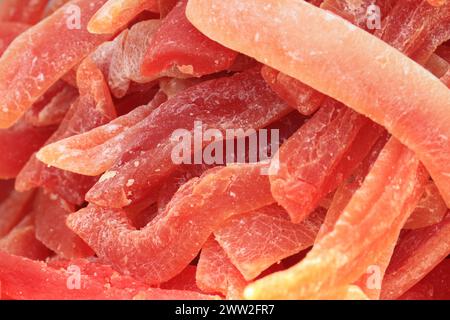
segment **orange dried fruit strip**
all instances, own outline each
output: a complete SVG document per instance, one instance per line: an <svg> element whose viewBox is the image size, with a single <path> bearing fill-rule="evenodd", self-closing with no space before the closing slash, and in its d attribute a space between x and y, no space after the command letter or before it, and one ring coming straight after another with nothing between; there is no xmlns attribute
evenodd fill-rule
<svg viewBox="0 0 450 320"><path fill-rule="evenodd" d="M407 231L400 239L395 250L390 264L387 270L383 283L381 295L382 299L394 299L400 296L413 286L437 265L450 254L450 215L448 211L446 217L439 223L428 227Z"/></svg>
<svg viewBox="0 0 450 320"><path fill-rule="evenodd" d="M230 299L242 299L244 290L247 284L247 282L239 271L231 262L222 248L213 237L211 238L203 245L198 264L196 276L197 285L205 292L210 293L220 293Z"/></svg>
<svg viewBox="0 0 450 320"><path fill-rule="evenodd" d="M213 0L190 0L187 9L187 16L192 23L209 37L228 47L256 58L277 69L344 103L359 112L367 115L376 122L384 126L403 143L414 151L430 172L446 203L450 206L450 180L448 161L450 157L450 128L448 124L450 120L450 92L446 86L427 71L384 42L356 27L342 19L302 1L273 0L240 2L233 0L225 2ZM268 45L255 45L255 37L258 33L260 42ZM373 54L367 56L367 49ZM338 85L334 79L341 79ZM264 19L268 15L274 19ZM230 23L230 19L240 23ZM312 51L318 54L309 55Z"/></svg>
<svg viewBox="0 0 450 320"><path fill-rule="evenodd" d="M115 118L116 114L112 100L102 74L95 64L88 57L78 68L77 76L79 85L80 96L71 107L58 129L47 142L48 144L78 133L82 133L98 126L106 123ZM97 178L83 176L57 169L53 167L49 167L38 161L34 155L21 171L16 180L16 188L23 191L41 186L51 192L59 195L72 204L83 204L86 192L90 189L97 179Z"/></svg>
<svg viewBox="0 0 450 320"><path fill-rule="evenodd" d="M108 0L91 18L87 27L90 32L96 34L112 34L124 27L138 15L145 10L153 11L157 12L159 9L157 0Z"/></svg>
<svg viewBox="0 0 450 320"><path fill-rule="evenodd" d="M426 177L413 153L407 149L395 139L391 139L381 153L361 187L356 192L337 221L332 231L323 237L312 249L304 260L297 265L289 269L267 277L253 283L246 290L246 298L313 298L328 291L332 291L356 281L366 270L368 266L373 260L378 258L382 249L387 247L395 238L420 197Z"/></svg>
<svg viewBox="0 0 450 320"><path fill-rule="evenodd" d="M209 170L199 178L194 178L182 186L175 195L162 213L141 230L133 229L122 210L90 206L69 216L67 224L73 230L92 247L99 257L106 259L116 268L150 284L158 284L168 280L183 270L196 256L213 231L230 216L244 212L250 211L269 204L275 201L271 198L268 177L261 175L261 171L265 166L257 164L242 164Z"/></svg>
<svg viewBox="0 0 450 320"><path fill-rule="evenodd" d="M20 34L29 28L28 24L19 23L15 22L0 22L0 57L8 47L11 42Z"/></svg>
<svg viewBox="0 0 450 320"><path fill-rule="evenodd" d="M312 214L300 224L295 224L290 221L288 215L284 209L276 205L271 205L240 215L232 217L223 224L214 233L216 240L225 251L227 255L242 274L246 280L251 280L255 278L272 265L311 246L314 242L315 237L317 233L325 215L323 210L318 210Z"/></svg>
<svg viewBox="0 0 450 320"><path fill-rule="evenodd" d="M76 65L87 55L103 42L109 39L110 35L99 36L90 34L86 29L87 20L106 0L76 0L59 9L49 17L26 31L17 37L0 59L0 127L9 127L60 78ZM67 6L77 6L80 10L81 17L79 26L66 14ZM48 45L48 40L52 38L52 45Z"/></svg>

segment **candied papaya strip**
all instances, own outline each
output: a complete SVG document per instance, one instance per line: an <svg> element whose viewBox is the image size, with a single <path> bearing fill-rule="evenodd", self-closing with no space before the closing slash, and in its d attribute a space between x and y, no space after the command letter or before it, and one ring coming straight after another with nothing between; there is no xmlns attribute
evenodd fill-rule
<svg viewBox="0 0 450 320"><path fill-rule="evenodd" d="M125 96L129 90L132 82L141 83L146 83L151 80L141 74L141 68L148 46L149 40L160 25L160 20L147 20L135 24L129 29L122 32L113 42L115 46L112 50L110 63L109 67L108 82L111 91L115 97L120 98Z"/></svg>
<svg viewBox="0 0 450 320"><path fill-rule="evenodd" d="M182 78L197 77L218 72L230 68L237 57L237 53L211 40L198 31L188 20L185 15L187 0L182 0L177 5L162 22L160 27L150 39L141 69L142 74L150 78L158 78L164 76Z"/></svg>
<svg viewBox="0 0 450 320"><path fill-rule="evenodd" d="M12 41L19 35L29 28L29 25L27 24L12 22L0 22L0 57L7 48Z"/></svg>
<svg viewBox="0 0 450 320"><path fill-rule="evenodd" d="M43 262L35 261L20 257L11 255L0 251L0 279L2 286L2 293L13 299L20 300L38 299L43 300L83 300L88 299L101 300L108 299L115 300L148 299L162 300L169 299L191 300L196 299L211 299L215 297L205 295L195 292L175 290L167 290L138 286L126 277L115 273L115 282L112 286L111 279L107 279L86 275L81 267L76 264L69 264L67 269L57 269L50 267ZM121 283L124 279L126 286ZM83 271L80 275L77 271ZM94 269L91 273L96 273ZM77 289L79 284L80 291Z"/></svg>
<svg viewBox="0 0 450 320"><path fill-rule="evenodd" d="M232 215L250 211L269 204L274 201L270 194L270 186L267 176L261 175L261 170L267 165L257 164L241 164L212 169L206 172L199 178L192 179L181 187L163 212L141 230L134 229L130 224L124 211L120 209L104 208L91 205L69 216L67 222L68 226L92 247L98 256L108 261L120 271L131 275L150 284L157 284L167 281L180 272L195 258L202 246L217 227Z"/></svg>
<svg viewBox="0 0 450 320"><path fill-rule="evenodd" d="M429 171L448 206L450 206L450 178L448 162L450 155L450 128L448 124L450 120L450 92L444 84L423 68L386 43L340 18L302 1L272 0L242 2L235 0L224 2L213 0L190 0L187 9L187 17L198 29L214 40L237 51L244 53L338 100L382 125L403 143L414 151ZM230 19L239 23L230 23ZM267 15L273 18L267 20Z"/></svg>
<svg viewBox="0 0 450 320"><path fill-rule="evenodd" d="M437 265L450 254L450 215L448 211L446 216L440 223L427 227L414 230L409 230L399 241L395 250L383 281L381 296L382 299L396 299L412 287L425 276Z"/></svg>
<svg viewBox="0 0 450 320"><path fill-rule="evenodd" d="M420 281L410 289L397 299L404 300L450 300L450 259L445 259L430 272Z"/></svg>
<svg viewBox="0 0 450 320"><path fill-rule="evenodd" d="M440 222L444 219L448 209L444 201L440 195L438 189L432 181L429 181L425 187L425 191L423 196L412 214L403 228L408 229L415 229L427 227Z"/></svg>
<svg viewBox="0 0 450 320"><path fill-rule="evenodd" d="M107 0L76 0L59 9L49 17L26 31L17 37L2 56L0 60L0 127L9 127L60 78L75 66L101 43L109 39L111 35L92 35L86 29L87 19ZM52 39L51 45L47 42Z"/></svg>
<svg viewBox="0 0 450 320"><path fill-rule="evenodd" d="M266 299L275 298L314 298L318 295L325 294L354 282L364 273L372 262L380 257L382 250L395 240L407 218L413 210L423 191L426 175L418 160L414 154L393 138L385 147L376 161L361 187L357 190L335 224L334 228L320 240L300 263L286 270L259 280L247 287L245 294L247 298L262 298Z"/></svg>
<svg viewBox="0 0 450 320"><path fill-rule="evenodd" d="M56 128L54 126L36 127L28 123L22 118L18 123L11 127L6 129L0 129L0 154L2 155L0 159L0 179L8 179L16 177L32 155L35 152L44 145L48 138L52 135Z"/></svg>
<svg viewBox="0 0 450 320"><path fill-rule="evenodd" d="M225 138L227 129L241 129L234 133L239 137L244 136L249 129L259 130L290 112L289 106L276 96L261 77L258 69L253 69L236 75L206 81L183 91L167 101L142 120L128 128L119 127L114 129L114 122L89 133L64 140L41 149L37 156L41 161L63 169L84 174L95 175L108 170L103 177L90 191L87 198L91 202L104 206L121 207L148 195L149 190L155 187L176 168L172 155L176 146L180 146L180 138L173 139L173 134L182 127L186 133L194 134L195 122L201 122L204 130L211 128L220 130L222 137L219 142ZM191 156L194 148L189 148L183 156L182 162L192 162ZM202 147L209 143L204 139ZM177 116L172 116L175 111Z"/></svg>
<svg viewBox="0 0 450 320"><path fill-rule="evenodd" d="M58 129L47 142L48 144L76 134L82 133L106 123L115 118L116 114L115 109L108 88L100 71L90 58L86 58L79 67L77 73L77 79L79 86L80 96L70 108ZM51 192L59 195L72 204L82 204L86 193L94 184L97 178L84 176L61 170L53 167L49 167L38 161L34 155L21 171L16 180L16 186L17 190L29 190L41 186Z"/></svg>
<svg viewBox="0 0 450 320"><path fill-rule="evenodd" d="M75 102L78 97L78 93L76 89L68 85L64 85L64 82L61 81L56 84L37 102L24 114L24 120L32 125L40 127L54 125L58 125L61 123L70 107Z"/></svg>
<svg viewBox="0 0 450 320"><path fill-rule="evenodd" d="M157 12L159 11L158 2L157 0L109 0L93 15L88 24L87 29L94 34L113 34L123 28L137 16L145 10Z"/></svg>
<svg viewBox="0 0 450 320"><path fill-rule="evenodd" d="M31 216L28 215L4 237L0 239L0 251L3 251L13 255L25 257L34 260L44 260L50 256L53 253L37 239L35 233L35 227L33 224Z"/></svg>
<svg viewBox="0 0 450 320"><path fill-rule="evenodd" d="M324 95L299 81L293 78L267 66L263 66L261 71L264 78L275 92L291 106L296 109L301 113L305 115L310 115L318 109L325 98Z"/></svg>
<svg viewBox="0 0 450 320"><path fill-rule="evenodd" d="M231 262L218 242L211 237L203 246L197 266L196 279L197 284L204 292L213 293L220 293L228 299L242 299L244 289L248 283L239 271Z"/></svg>
<svg viewBox="0 0 450 320"><path fill-rule="evenodd" d="M321 199L333 189L328 183L329 178L334 172L336 167L348 150L363 126L367 124L369 120L332 99L328 99L319 111L282 145L278 152L279 163L275 162L271 169L277 170L275 174L270 176L272 193L277 202L287 210L293 222L297 223L301 221L318 206Z"/></svg>
<svg viewBox="0 0 450 320"><path fill-rule="evenodd" d="M300 224L295 224L290 221L288 215L285 210L277 205L270 206L261 208L254 211L231 217L214 232L215 238L232 262L242 274L246 280L253 280L272 265L311 246L314 242L315 237L323 221L324 215L324 210L319 210L312 214Z"/></svg>
<svg viewBox="0 0 450 320"><path fill-rule="evenodd" d="M33 197L34 197L34 192L19 192L14 190L9 193L7 198L1 202L0 207L0 238L4 236L10 232L26 215L29 211Z"/></svg>
<svg viewBox="0 0 450 320"><path fill-rule="evenodd" d="M6 21L23 23L28 24L34 24L38 22L47 5L48 0L4 0L0 2L0 22Z"/></svg>
<svg viewBox="0 0 450 320"><path fill-rule="evenodd" d="M384 21L382 28L374 34L381 38L395 48L405 53L414 60L422 64L426 62L438 46L450 38L450 2L440 7L433 7L425 0L399 0Z"/></svg>
<svg viewBox="0 0 450 320"><path fill-rule="evenodd" d="M60 256L68 259L92 256L93 252L83 241L66 226L66 220L67 216L75 211L75 207L58 196L54 194L47 194L40 189L35 199L33 208L35 220L36 238L53 251Z"/></svg>

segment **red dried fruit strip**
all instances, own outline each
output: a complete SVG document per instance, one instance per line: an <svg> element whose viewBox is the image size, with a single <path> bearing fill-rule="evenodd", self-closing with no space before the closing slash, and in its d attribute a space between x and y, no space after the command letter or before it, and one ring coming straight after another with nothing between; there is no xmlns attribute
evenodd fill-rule
<svg viewBox="0 0 450 320"><path fill-rule="evenodd" d="M22 120L9 129L0 129L0 154L2 155L0 158L0 179L8 179L16 177L24 166L32 154L38 150L53 133L55 130L55 126L45 127L35 127L23 120Z"/></svg>
<svg viewBox="0 0 450 320"><path fill-rule="evenodd" d="M433 7L425 0L403 0L397 2L383 23L382 29L377 31L375 35L381 38L392 46L405 53L416 61L422 64L426 62L439 45L450 38L450 2L441 7Z"/></svg>
<svg viewBox="0 0 450 320"><path fill-rule="evenodd" d="M75 258L92 256L93 252L83 241L66 226L66 219L69 214L75 211L74 206L68 203L56 195L52 194L47 195L43 191L39 191L35 199L33 208L34 214L36 233L36 238L58 255L62 257L70 259Z"/></svg>
<svg viewBox="0 0 450 320"><path fill-rule="evenodd" d="M34 24L38 22L47 4L48 0L4 0L0 2L0 21L7 21L24 23L29 24Z"/></svg>
<svg viewBox="0 0 450 320"><path fill-rule="evenodd" d="M425 187L425 191L423 196L418 204L416 208L408 220L404 227L406 229L416 229L426 227L441 222L444 218L448 210L446 206L444 201L440 195L438 190L434 183L431 180Z"/></svg>
<svg viewBox="0 0 450 320"><path fill-rule="evenodd" d="M445 259L430 272L420 281L413 287L406 292L400 297L397 299L406 300L450 300L450 259Z"/></svg>
<svg viewBox="0 0 450 320"><path fill-rule="evenodd" d="M265 62L269 65L342 102L359 112L367 115L376 122L384 126L403 143L417 153L420 159L424 163L447 203L450 206L450 184L448 160L450 156L450 129L448 125L450 118L450 90L427 71L384 42L361 30L342 19L302 1L274 0L265 0L261 3L245 2L234 0L223 2L215 0L190 0L187 9L187 16L196 27L209 37L226 46ZM255 46L255 34L259 34L260 42L268 44L264 46ZM448 10L447 6L441 8L436 20L442 21L442 14ZM240 23L230 23L231 17ZM311 50L319 54L310 55ZM367 50L373 53L367 56ZM340 79L339 85L334 79ZM212 15L215 19L208 19ZM273 19L266 19L268 15Z"/></svg>
<svg viewBox="0 0 450 320"><path fill-rule="evenodd" d="M160 27L150 39L147 46L148 50L143 61L142 68L142 74L150 78L158 78L163 76L184 78L187 77L197 77L225 70L231 67L237 56L237 53L211 40L198 31L187 19L185 13L187 0L182 0L177 5L162 22Z"/></svg>
<svg viewBox="0 0 450 320"><path fill-rule="evenodd" d="M315 237L317 233L325 215L323 210L319 210L311 215L300 224L295 224L290 221L288 215L284 209L276 205L273 205L240 215L231 218L221 225L219 229L214 232L215 238L224 250L233 263L247 280L251 280L255 278L272 265L311 246L314 242Z"/></svg>
<svg viewBox="0 0 450 320"><path fill-rule="evenodd" d="M21 222L4 237L0 239L0 251L3 251L13 255L20 256L35 260L43 260L51 255L51 251L36 238L35 231L31 216L26 216Z"/></svg>
<svg viewBox="0 0 450 320"><path fill-rule="evenodd" d="M313 298L317 295L322 295L354 282L365 272L372 261L380 256L382 249L388 247L389 243L394 242L401 228L418 201L422 192L426 177L418 161L412 152L408 150L395 139L391 139L381 153L363 184L356 192L337 221L332 231L321 239L313 248L302 262L289 269L259 280L249 286L246 290L246 298Z"/></svg>
<svg viewBox="0 0 450 320"><path fill-rule="evenodd" d="M305 115L310 115L318 109L325 98L323 94L304 84L296 79L291 77L267 66L263 66L261 71L264 78L274 91L292 107L296 109L301 113Z"/></svg>
<svg viewBox="0 0 450 320"><path fill-rule="evenodd" d="M202 292L196 283L196 277L197 267L193 265L188 265L182 272L170 280L160 285L160 289L181 290L185 290L189 291Z"/></svg>
<svg viewBox="0 0 450 320"><path fill-rule="evenodd" d="M83 273L78 277L76 272L80 270L76 264L67 270L57 270L48 266L45 263L14 256L0 251L0 281L2 285L2 293L13 299L22 300L34 299L45 300L49 300L110 299L115 300L120 299L152 299L156 300L161 299L178 299L182 300L201 299L210 299L215 297L200 294L195 292L174 290L166 290L154 288L146 288L142 290L126 278L126 283L131 285L129 288L120 284L121 276L116 273L116 285L112 285L107 279L100 279ZM76 286L79 278L80 290L74 290L70 288L70 284ZM45 282L45 288L41 286Z"/></svg>
<svg viewBox="0 0 450 320"><path fill-rule="evenodd" d="M77 64L87 55L103 42L109 39L109 35L100 36L91 34L85 29L87 20L106 0L76 0L59 9L49 17L18 36L14 42L0 59L0 104L2 108L0 112L0 127L9 127L60 78ZM76 13L67 14L67 10L74 7L78 8ZM76 16L79 12L82 15L79 22ZM52 45L48 44L49 39L52 39Z"/></svg>
<svg viewBox="0 0 450 320"><path fill-rule="evenodd" d="M76 89L71 86L65 84L61 81L59 81L24 114L24 120L32 125L41 127L43 126L58 125L61 123L70 107L75 102L78 97L78 93Z"/></svg>
<svg viewBox="0 0 450 320"><path fill-rule="evenodd" d="M96 34L112 34L124 27L137 16L142 12L146 10L158 12L158 0L109 0L96 12L89 22L88 27L89 32Z"/></svg>
<svg viewBox="0 0 450 320"><path fill-rule="evenodd" d="M279 162L272 167L274 174L270 177L273 196L288 212L293 222L300 222L319 205L320 200L331 191L333 191L333 187L329 184L331 175L335 172L335 168L351 146L357 135L364 126L369 123L368 119L361 116L337 102L329 99L315 115L292 136L283 145L278 152Z"/></svg>
<svg viewBox="0 0 450 320"><path fill-rule="evenodd" d="M448 211L446 216L440 223L424 228L408 231L401 237L395 250L390 264L387 270L383 283L381 297L384 299L394 299L399 297L413 286L425 276L437 265L450 254L450 215Z"/></svg>
<svg viewBox="0 0 450 320"><path fill-rule="evenodd" d="M239 271L231 262L222 248L213 238L210 238L203 246L197 268L196 278L197 284L204 292L215 293L220 293L228 299L242 299L244 290L247 284L247 282Z"/></svg>
<svg viewBox="0 0 450 320"><path fill-rule="evenodd" d="M115 118L115 110L107 86L101 73L94 63L88 58L79 66L77 74L79 86L80 96L67 113L62 123L54 134L47 142L48 144L78 133L82 133L106 123ZM48 167L33 156L19 174L16 180L16 186L17 190L29 190L33 188L41 186L53 193L58 194L66 200L74 204L79 204L83 203L86 192L90 189L97 179L97 178L83 176L79 175L52 167Z"/></svg>
<svg viewBox="0 0 450 320"><path fill-rule="evenodd" d="M29 211L30 207L34 194L33 192L19 192L12 190L6 199L1 202L0 207L0 237L2 237L9 233L25 216Z"/></svg>
<svg viewBox="0 0 450 320"><path fill-rule="evenodd" d="M158 284L168 280L183 270L196 256L207 239L220 224L232 215L257 209L272 202L268 178L260 174L264 166L256 164L244 164L212 169L200 177L191 180L180 188L164 211L144 228L138 231L131 226L124 212L120 210L90 206L71 215L67 221L69 227L73 230L92 247L99 257L106 259L119 270L151 284Z"/></svg>
<svg viewBox="0 0 450 320"><path fill-rule="evenodd" d="M260 75L259 70L251 70L236 75L207 81L183 91L163 104L148 116L129 128L116 127L112 124L86 134L67 139L41 149L38 156L44 162L67 170L88 174L97 174L109 169L100 181L89 192L86 199L101 206L122 207L140 199L155 191L155 187L176 168L172 156L174 147L181 142L172 140L172 134L178 129L183 128L192 133L195 121L201 121L205 130L209 128L219 129L225 137L225 129L240 128L245 130L263 128L289 112L290 108L272 92ZM204 146L209 142L203 140ZM172 116L175 111L177 116ZM208 95L203 94L207 91Z"/></svg>

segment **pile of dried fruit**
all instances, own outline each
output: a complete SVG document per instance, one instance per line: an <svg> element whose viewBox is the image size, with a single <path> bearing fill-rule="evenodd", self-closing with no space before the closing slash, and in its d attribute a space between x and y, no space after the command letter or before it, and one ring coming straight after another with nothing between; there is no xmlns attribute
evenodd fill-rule
<svg viewBox="0 0 450 320"><path fill-rule="evenodd" d="M4 0L0 2L0 226L0 299L450 299L450 179L450 1L412 0L64 0ZM182 145L182 162L174 161L174 150L180 151L180 140L173 135L181 131L189 143ZM259 133L277 133L262 137Z"/></svg>

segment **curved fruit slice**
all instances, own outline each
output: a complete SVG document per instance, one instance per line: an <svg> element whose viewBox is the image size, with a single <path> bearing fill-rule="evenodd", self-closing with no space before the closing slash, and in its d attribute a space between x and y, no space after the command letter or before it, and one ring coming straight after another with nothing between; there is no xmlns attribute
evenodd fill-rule
<svg viewBox="0 0 450 320"><path fill-rule="evenodd" d="M404 227L406 229L416 229L425 227L441 222L444 218L448 210L446 205L444 201L440 195L438 190L434 183L431 181L426 185L424 194L413 213L408 220Z"/></svg>
<svg viewBox="0 0 450 320"><path fill-rule="evenodd" d="M280 72L267 66L263 66L261 71L264 78L274 91L292 107L296 109L301 113L305 115L310 115L318 109L325 98L324 95L294 78Z"/></svg>
<svg viewBox="0 0 450 320"><path fill-rule="evenodd" d="M6 179L15 178L26 163L32 154L38 150L52 134L55 130L55 126L45 127L35 127L23 120L22 120L10 128L6 129L0 129L0 154L2 155L0 158L0 179Z"/></svg>
<svg viewBox="0 0 450 320"><path fill-rule="evenodd" d="M356 281L367 269L372 262L380 256L382 250L394 242L407 218L419 200L422 192L426 176L414 154L392 138L381 153L363 184L356 192L337 221L332 231L323 237L300 263L289 269L259 280L249 286L246 290L246 298L311 298L325 294Z"/></svg>
<svg viewBox="0 0 450 320"><path fill-rule="evenodd" d="M44 11L47 4L48 0L4 0L0 2L0 21L20 22L21 23L32 24L37 23L40 19Z"/></svg>
<svg viewBox="0 0 450 320"><path fill-rule="evenodd" d="M17 37L0 59L0 127L9 127L59 79L77 64L100 44L108 39L110 35L100 36L90 34L86 29L87 20L106 0L76 0L58 10L49 17L26 31ZM52 39L52 45L48 44L49 39Z"/></svg>
<svg viewBox="0 0 450 320"><path fill-rule="evenodd" d="M242 299L243 292L247 284L247 282L239 271L231 262L222 248L213 238L209 238L207 242L203 246L198 263L196 277L197 284L204 292L215 293L220 293L229 299Z"/></svg>
<svg viewBox="0 0 450 320"><path fill-rule="evenodd" d="M437 265L450 254L450 213L448 212L446 216L440 223L424 228L409 231L401 238L395 250L390 264L387 270L383 283L381 295L382 299L394 299L400 296L413 286L425 276Z"/></svg>
<svg viewBox="0 0 450 320"><path fill-rule="evenodd" d="M84 132L104 124L116 117L115 111L110 94L101 72L91 60L87 57L78 68L77 76L79 85L80 96L71 107L58 129L46 143L54 142L75 134ZM19 190L29 190L33 188L41 186L53 193L57 194L73 204L82 204L86 193L98 179L94 177L88 177L79 175L47 166L38 160L33 156L22 170L16 180L16 188Z"/></svg>
<svg viewBox="0 0 450 320"><path fill-rule="evenodd" d="M228 69L236 59L237 53L211 40L198 31L187 19L185 15L187 0L182 0L177 5L162 22L159 28L150 40L147 46L148 50L145 56L142 67L142 73L149 78L158 78L163 76L184 78L189 77L198 77Z"/></svg>
<svg viewBox="0 0 450 320"><path fill-rule="evenodd" d="M29 28L29 25L21 23L11 22L1 22L0 20L0 57L8 47L11 42L19 35Z"/></svg>
<svg viewBox="0 0 450 320"><path fill-rule="evenodd" d="M73 265L69 265L67 269L55 269L48 266L44 263L10 255L0 251L0 281L2 285L2 293L13 299L22 300L36 299L41 300L60 300L109 299L113 300L148 299L158 300L173 299L187 300L204 299L214 299L215 297L200 294L196 292L175 290L167 290L144 287L135 284L130 278L116 273L105 279L88 274L76 264L76 259ZM103 273L104 268L94 266L93 275L98 268L99 273ZM81 290L76 290L69 288L77 288L78 284ZM76 273L82 270L81 274ZM45 288L41 285L45 283Z"/></svg>
<svg viewBox="0 0 450 320"><path fill-rule="evenodd" d="M214 232L215 238L232 262L247 280L252 280L272 265L311 246L314 242L315 237L324 218L324 211L320 210L310 215L310 217L299 224L295 224L290 221L288 215L284 209L276 205L272 205L257 210L232 217L223 224Z"/></svg>
<svg viewBox="0 0 450 320"><path fill-rule="evenodd" d="M450 300L450 259L445 259L413 287L403 294L399 299L404 300Z"/></svg>
<svg viewBox="0 0 450 320"><path fill-rule="evenodd" d="M445 85L420 66L389 45L338 17L302 1L272 0L242 2L234 0L224 2L216 0L190 0L187 9L187 16L194 25L209 37L231 48L255 58L342 102L357 111L367 115L376 122L384 126L403 143L416 152L432 176L448 206L450 206L450 169L447 162L450 157L450 128L448 124L450 120L450 92ZM256 37L260 43L265 45L255 45ZM338 85L334 79L340 80Z"/></svg>
<svg viewBox="0 0 450 320"><path fill-rule="evenodd" d="M34 202L34 214L36 233L36 238L53 251L60 256L68 259L92 256L93 252L83 241L66 226L66 219L69 214L74 212L75 208L55 194L46 195L41 189L38 193Z"/></svg>
<svg viewBox="0 0 450 320"><path fill-rule="evenodd" d="M33 225L31 216L26 216L21 222L4 237L0 239L0 250L13 255L20 256L35 260L43 260L47 258L53 253L36 238L34 225Z"/></svg>
<svg viewBox="0 0 450 320"><path fill-rule="evenodd" d="M8 234L25 216L29 211L34 194L33 192L18 192L13 189L8 196L0 205L0 238Z"/></svg>
<svg viewBox="0 0 450 320"><path fill-rule="evenodd" d="M89 22L87 28L91 33L98 34L112 34L124 27L138 15L142 12L146 10L157 12L159 11L157 0L109 0L96 12Z"/></svg>
<svg viewBox="0 0 450 320"><path fill-rule="evenodd" d="M261 171L265 166L257 164L244 164L212 169L199 178L194 178L180 188L164 211L144 228L138 231L131 226L124 212L119 210L97 207L92 205L69 216L67 222L69 227L89 244L99 256L112 263L115 268L151 284L158 284L168 280L183 270L196 256L213 231L230 216L244 212L250 211L269 204L275 200L271 199L269 182L267 176L262 176Z"/></svg>

